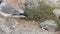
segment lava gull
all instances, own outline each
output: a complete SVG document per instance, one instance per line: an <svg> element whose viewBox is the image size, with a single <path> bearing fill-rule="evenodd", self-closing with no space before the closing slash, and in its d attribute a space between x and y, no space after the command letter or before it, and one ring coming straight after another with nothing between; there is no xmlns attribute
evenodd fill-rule
<svg viewBox="0 0 60 34"><path fill-rule="evenodd" d="M8 17L21 17L25 18L25 14L24 10L21 10L23 9L13 7L7 4L2 2L0 5L0 12L3 16Z"/></svg>

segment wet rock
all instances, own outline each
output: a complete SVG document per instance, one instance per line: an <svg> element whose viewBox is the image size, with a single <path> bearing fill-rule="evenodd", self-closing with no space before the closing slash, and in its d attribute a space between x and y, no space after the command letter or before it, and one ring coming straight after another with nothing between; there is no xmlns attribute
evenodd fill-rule
<svg viewBox="0 0 60 34"><path fill-rule="evenodd" d="M56 25L55 21L51 20L47 20L45 21L41 23L40 22L40 27L43 29L50 31L55 31L56 27L57 29L57 23Z"/></svg>

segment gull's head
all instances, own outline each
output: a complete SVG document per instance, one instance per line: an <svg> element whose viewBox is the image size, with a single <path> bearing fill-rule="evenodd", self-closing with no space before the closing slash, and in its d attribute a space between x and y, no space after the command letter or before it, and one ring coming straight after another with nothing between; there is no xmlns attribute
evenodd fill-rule
<svg viewBox="0 0 60 34"><path fill-rule="evenodd" d="M24 13L24 10L20 9L19 10L20 13Z"/></svg>
<svg viewBox="0 0 60 34"><path fill-rule="evenodd" d="M18 12L23 14L24 12L24 10L19 8L16 8L16 9Z"/></svg>

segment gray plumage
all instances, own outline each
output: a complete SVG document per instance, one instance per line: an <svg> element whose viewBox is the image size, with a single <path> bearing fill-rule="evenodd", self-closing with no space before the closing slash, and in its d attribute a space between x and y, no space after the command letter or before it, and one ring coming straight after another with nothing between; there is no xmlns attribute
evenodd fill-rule
<svg viewBox="0 0 60 34"><path fill-rule="evenodd" d="M19 14L19 12L14 8L8 5L3 6L0 8L3 10L0 10L4 13L11 14Z"/></svg>
<svg viewBox="0 0 60 34"><path fill-rule="evenodd" d="M0 13L4 15L5 16L14 16L15 15L16 16L22 14L24 14L24 11L22 9L13 7L7 4L2 2L0 6ZM26 17L23 15L22 15L22 16Z"/></svg>

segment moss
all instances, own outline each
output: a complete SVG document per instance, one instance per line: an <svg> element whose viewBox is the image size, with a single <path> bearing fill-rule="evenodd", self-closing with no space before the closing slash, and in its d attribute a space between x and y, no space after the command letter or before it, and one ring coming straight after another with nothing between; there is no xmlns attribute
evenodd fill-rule
<svg viewBox="0 0 60 34"><path fill-rule="evenodd" d="M49 20L50 19L55 20L58 25L58 28L55 30L60 30L60 23L59 19L57 19L53 13L53 11L55 8L49 6L43 3L40 3L40 7L39 7L36 9L30 9L26 8L25 11L26 11L28 15L27 14L26 20L33 20L41 22L47 20L48 19Z"/></svg>

